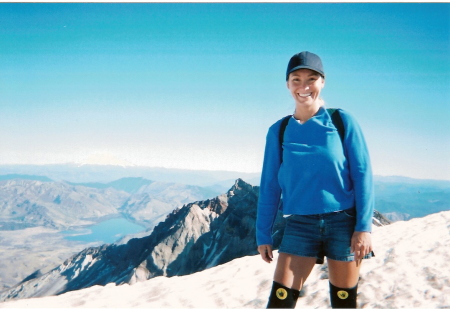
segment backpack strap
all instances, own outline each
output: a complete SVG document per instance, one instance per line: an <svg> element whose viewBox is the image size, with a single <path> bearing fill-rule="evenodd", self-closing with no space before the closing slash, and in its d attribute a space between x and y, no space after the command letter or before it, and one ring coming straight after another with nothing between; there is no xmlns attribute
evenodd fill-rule
<svg viewBox="0 0 450 309"><path fill-rule="evenodd" d="M339 134L342 143L344 146L345 129L339 110L340 109L332 108L328 108L327 111L331 117L332 121L332 122L335 126Z"/></svg>
<svg viewBox="0 0 450 309"><path fill-rule="evenodd" d="M344 146L345 128L338 108L326 108L327 111L331 117L332 122L336 128L340 137L342 145ZM281 157L280 155L281 161L281 163L283 159L282 157L282 153L283 149L282 146L284 139L284 134L288 123L290 118L293 116L289 115L282 118L279 134L279 142L281 153Z"/></svg>
<svg viewBox="0 0 450 309"><path fill-rule="evenodd" d="M282 119L279 134L279 139L280 145L282 145L284 140L284 133L285 131L290 118L293 116L291 115L287 115L289 116L286 116Z"/></svg>

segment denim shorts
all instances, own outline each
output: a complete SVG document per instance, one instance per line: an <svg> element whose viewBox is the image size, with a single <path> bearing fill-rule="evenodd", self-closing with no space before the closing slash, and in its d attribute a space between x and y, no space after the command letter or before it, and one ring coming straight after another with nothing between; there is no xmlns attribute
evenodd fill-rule
<svg viewBox="0 0 450 309"><path fill-rule="evenodd" d="M346 210L336 212L312 215L291 215L286 218L286 226L279 252L305 257L313 257L317 259L316 264L323 264L325 256L330 259L340 261L354 261L354 253L351 253L351 240L356 222L356 211L354 207ZM371 252L363 258L366 259L373 257L375 253Z"/></svg>

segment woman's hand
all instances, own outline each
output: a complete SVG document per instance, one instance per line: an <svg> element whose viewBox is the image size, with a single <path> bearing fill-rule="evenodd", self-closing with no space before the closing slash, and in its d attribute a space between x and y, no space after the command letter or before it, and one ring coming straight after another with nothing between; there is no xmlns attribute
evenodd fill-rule
<svg viewBox="0 0 450 309"><path fill-rule="evenodd" d="M359 232L355 231L353 234L351 241L351 252L354 253L354 257L357 264L358 266L361 261L365 255L369 254L372 250L372 246L371 235L369 232Z"/></svg>
<svg viewBox="0 0 450 309"><path fill-rule="evenodd" d="M258 251L260 254L263 260L268 263L271 263L273 259L272 246L270 245L262 245L258 246Z"/></svg>

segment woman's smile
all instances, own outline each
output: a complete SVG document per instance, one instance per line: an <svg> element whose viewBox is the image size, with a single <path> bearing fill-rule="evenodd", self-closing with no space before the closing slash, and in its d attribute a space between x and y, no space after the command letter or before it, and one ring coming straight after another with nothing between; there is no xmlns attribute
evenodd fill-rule
<svg viewBox="0 0 450 309"><path fill-rule="evenodd" d="M300 69L290 73L287 83L287 86L296 102L301 105L305 104L310 105L314 104L319 102L320 97L320 93L324 85L324 80L322 76L318 73L312 70L306 69Z"/></svg>

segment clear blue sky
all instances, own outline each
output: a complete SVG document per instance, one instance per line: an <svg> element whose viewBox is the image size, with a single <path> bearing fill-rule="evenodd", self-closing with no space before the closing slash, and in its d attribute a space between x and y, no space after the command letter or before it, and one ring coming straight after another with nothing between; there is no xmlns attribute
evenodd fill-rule
<svg viewBox="0 0 450 309"><path fill-rule="evenodd" d="M419 178L450 179L450 4L401 3L243 4L113 4L0 3L0 164L81 162L93 154L107 154L137 165L256 172L260 172L267 129L273 122L293 111L294 105L285 84L285 69L290 56L305 49L320 54L328 77L322 95L328 106L345 108L357 118L365 133L371 153L374 170L376 175L399 175Z"/></svg>

